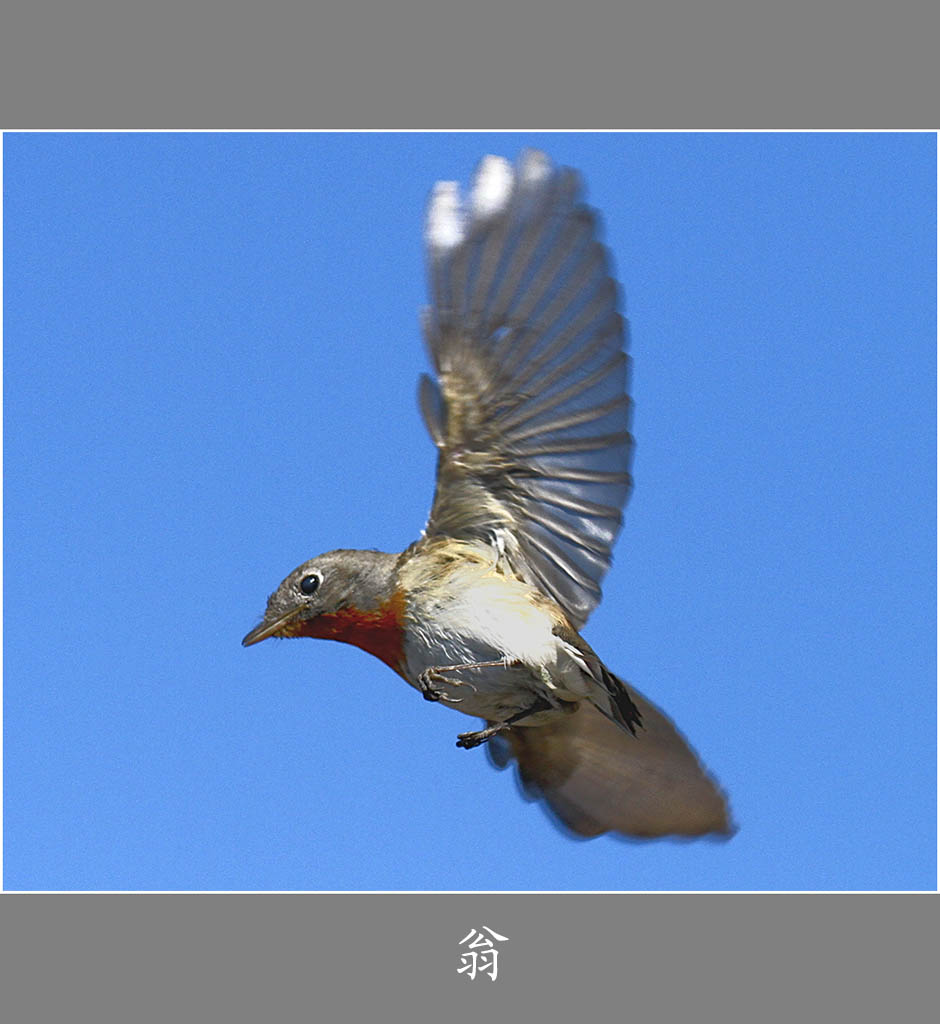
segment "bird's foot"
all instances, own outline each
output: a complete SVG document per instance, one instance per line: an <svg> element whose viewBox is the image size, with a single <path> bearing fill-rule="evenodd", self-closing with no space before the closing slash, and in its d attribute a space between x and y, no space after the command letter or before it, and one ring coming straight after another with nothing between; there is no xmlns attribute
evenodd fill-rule
<svg viewBox="0 0 940 1024"><path fill-rule="evenodd" d="M501 659L490 661L441 666L432 666L422 672L417 678L418 686L424 697L430 701L442 701L448 703L461 703L463 699L450 696L444 691L437 688L433 683L444 683L450 687L469 686L472 691L477 692L477 688L469 681L456 679L451 675L443 674L498 667L505 668L511 663Z"/></svg>
<svg viewBox="0 0 940 1024"><path fill-rule="evenodd" d="M457 740L457 747L465 749L472 749L487 741L493 736L510 728L515 724L529 717L542 711L552 709L554 705L545 698L539 695L530 706L519 711L502 722L491 723L487 728L479 731L459 734Z"/></svg>
<svg viewBox="0 0 940 1024"><path fill-rule="evenodd" d="M452 696L444 690L438 688L435 684L445 684L452 687L468 685L475 689L472 684L444 675L441 669L435 667L431 667L422 672L417 678L418 687L426 700L436 702L442 702L454 704L461 703L463 699Z"/></svg>
<svg viewBox="0 0 940 1024"><path fill-rule="evenodd" d="M487 741L493 736L509 727L509 723L498 723L488 727L483 730L459 734L457 740L456 744L458 748L467 749L472 749L482 744Z"/></svg>

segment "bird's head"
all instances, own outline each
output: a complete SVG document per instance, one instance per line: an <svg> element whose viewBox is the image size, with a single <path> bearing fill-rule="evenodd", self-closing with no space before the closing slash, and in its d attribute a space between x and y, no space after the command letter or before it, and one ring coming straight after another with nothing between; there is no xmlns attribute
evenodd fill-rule
<svg viewBox="0 0 940 1024"><path fill-rule="evenodd" d="M397 618L399 600L393 580L396 555L375 551L335 550L308 560L290 573L270 596L262 622L244 637L242 644L249 647L271 636L284 637L304 636L342 640L371 650L361 639L361 634L382 630L393 614Z"/></svg>

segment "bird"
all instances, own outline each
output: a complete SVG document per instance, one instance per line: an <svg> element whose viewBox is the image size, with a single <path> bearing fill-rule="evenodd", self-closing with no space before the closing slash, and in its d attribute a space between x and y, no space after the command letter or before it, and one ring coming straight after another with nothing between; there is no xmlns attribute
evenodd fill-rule
<svg viewBox="0 0 940 1024"><path fill-rule="evenodd" d="M586 203L580 174L529 148L514 163L493 155L481 159L466 197L454 181L439 181L430 192L424 232L431 300L420 318L434 374L419 377L418 405L437 452L436 489L421 537L401 552L341 549L318 555L293 570L269 597L263 619L241 642L248 647L270 637L310 637L354 644L383 662L428 700L482 720L482 728L458 734L457 746L469 750L485 744L494 767L516 766L522 796L540 802L571 837L727 837L734 833L726 796L667 715L611 671L580 633L598 602L632 486L633 438L626 323L609 252L601 239L600 215Z"/></svg>

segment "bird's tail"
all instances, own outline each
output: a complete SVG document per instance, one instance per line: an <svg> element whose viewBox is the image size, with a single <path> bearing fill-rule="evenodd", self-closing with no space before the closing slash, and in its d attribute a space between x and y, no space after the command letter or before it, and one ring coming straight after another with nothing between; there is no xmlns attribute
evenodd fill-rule
<svg viewBox="0 0 940 1024"><path fill-rule="evenodd" d="M562 824L578 835L589 837L611 831L642 838L714 835L728 837L734 833L725 796L679 731L664 713L632 689L633 702L642 719L642 726L634 737L585 700L575 712L541 726L515 727L490 741L491 761L503 768L513 756L517 762L521 786L528 799L544 799Z"/></svg>

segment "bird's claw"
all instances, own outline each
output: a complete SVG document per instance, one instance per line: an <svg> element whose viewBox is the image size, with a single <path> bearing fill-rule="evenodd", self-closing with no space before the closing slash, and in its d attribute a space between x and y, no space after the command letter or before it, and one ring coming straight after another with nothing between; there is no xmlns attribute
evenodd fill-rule
<svg viewBox="0 0 940 1024"><path fill-rule="evenodd" d="M439 701L443 695L442 691L435 688L432 683L432 678L435 674L431 668L418 674L417 681L420 691L426 700L431 701Z"/></svg>
<svg viewBox="0 0 940 1024"><path fill-rule="evenodd" d="M508 724L504 722L494 724L489 726L484 730L459 734L456 743L457 747L469 750L481 745L486 742L492 737L508 728Z"/></svg>
<svg viewBox="0 0 940 1024"><path fill-rule="evenodd" d="M463 703L463 698L452 697L445 692L439 690L429 689L422 692L426 700L451 704Z"/></svg>
<svg viewBox="0 0 940 1024"><path fill-rule="evenodd" d="M445 691L435 687L433 683L444 683L451 687L468 686L475 691L476 687L471 683L446 676L438 669L432 667L423 671L416 679L420 690L425 699L429 701L456 704L463 702L463 698L453 697Z"/></svg>
<svg viewBox="0 0 940 1024"><path fill-rule="evenodd" d="M433 684L437 682L446 682L452 685L462 685L459 681L447 679L433 667L422 672L417 679L420 691L425 699L432 702L461 703L463 699L452 697L443 690L437 689Z"/></svg>

